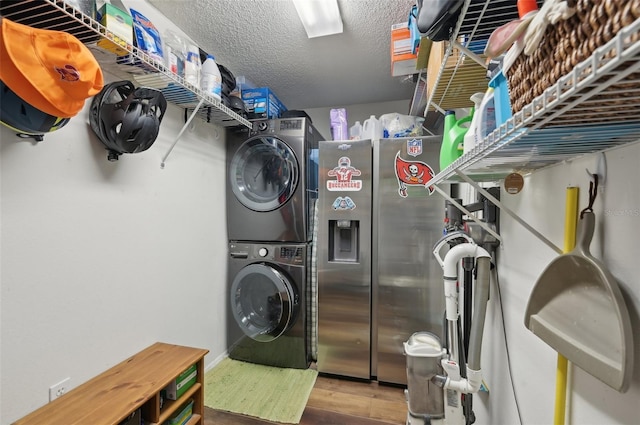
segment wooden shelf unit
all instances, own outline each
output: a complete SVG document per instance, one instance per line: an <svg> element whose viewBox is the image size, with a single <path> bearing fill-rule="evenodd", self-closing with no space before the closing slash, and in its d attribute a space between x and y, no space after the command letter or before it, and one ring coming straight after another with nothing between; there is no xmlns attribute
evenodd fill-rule
<svg viewBox="0 0 640 425"><path fill-rule="evenodd" d="M59 398L43 406L14 423L14 425L49 425L54 424L77 425L117 425L140 407L145 424L162 424L189 400L193 399L193 415L187 425L203 425L204 391L204 357L209 350L162 343L158 342L75 388ZM160 392L173 380L193 364L197 365L196 383L176 401L166 400L160 409Z"/></svg>

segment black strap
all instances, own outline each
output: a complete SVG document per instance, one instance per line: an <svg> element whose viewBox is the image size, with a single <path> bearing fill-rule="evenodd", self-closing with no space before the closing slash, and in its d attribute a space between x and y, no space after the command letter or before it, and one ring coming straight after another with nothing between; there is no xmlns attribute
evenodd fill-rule
<svg viewBox="0 0 640 425"><path fill-rule="evenodd" d="M580 212L580 218L582 219L585 212L593 212L593 205L595 200L597 196L598 178L598 174L592 174L593 179L590 183L589 188L589 203L587 207Z"/></svg>

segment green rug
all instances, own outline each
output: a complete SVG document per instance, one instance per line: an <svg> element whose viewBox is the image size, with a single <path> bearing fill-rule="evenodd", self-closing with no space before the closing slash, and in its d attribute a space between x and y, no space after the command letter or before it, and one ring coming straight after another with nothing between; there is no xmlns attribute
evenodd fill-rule
<svg viewBox="0 0 640 425"><path fill-rule="evenodd" d="M252 364L226 358L205 374L205 406L215 409L242 414L276 422L298 424L300 420L308 399L317 377L317 371L310 369L305 370L281 368Z"/></svg>

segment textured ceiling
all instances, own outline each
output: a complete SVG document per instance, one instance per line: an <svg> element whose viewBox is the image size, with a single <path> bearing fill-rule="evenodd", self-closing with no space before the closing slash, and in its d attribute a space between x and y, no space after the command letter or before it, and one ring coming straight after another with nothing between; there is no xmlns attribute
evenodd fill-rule
<svg viewBox="0 0 640 425"><path fill-rule="evenodd" d="M406 21L414 0L338 0L344 27L343 34L308 39L291 0L198 0L194 1L148 0L161 12L188 35L204 50L214 55L218 63L225 66L236 76L242 75L257 86L269 86L289 109L302 109L411 99L415 86L408 77L391 77L390 64L390 29L392 24Z"/></svg>

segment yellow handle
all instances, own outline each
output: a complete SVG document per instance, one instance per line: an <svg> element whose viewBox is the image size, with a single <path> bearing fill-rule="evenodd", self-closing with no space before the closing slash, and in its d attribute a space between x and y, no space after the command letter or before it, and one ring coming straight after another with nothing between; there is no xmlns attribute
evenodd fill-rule
<svg viewBox="0 0 640 425"><path fill-rule="evenodd" d="M567 378L568 366L568 360L563 355L558 353L557 358L556 385L555 402L554 425L564 425L565 421L566 409Z"/></svg>
<svg viewBox="0 0 640 425"><path fill-rule="evenodd" d="M570 251L575 247L578 210L578 199L579 191L577 187L568 187L566 190L566 202L565 215L564 238L563 252L566 253ZM563 355L558 354L557 359L556 385L554 419L554 425L564 425L565 421L566 413L567 387L568 361Z"/></svg>
<svg viewBox="0 0 640 425"><path fill-rule="evenodd" d="M568 187L566 190L566 205L565 216L564 239L563 251L566 253L570 251L575 247L576 239L576 233L578 213L578 199L579 191L578 187Z"/></svg>

